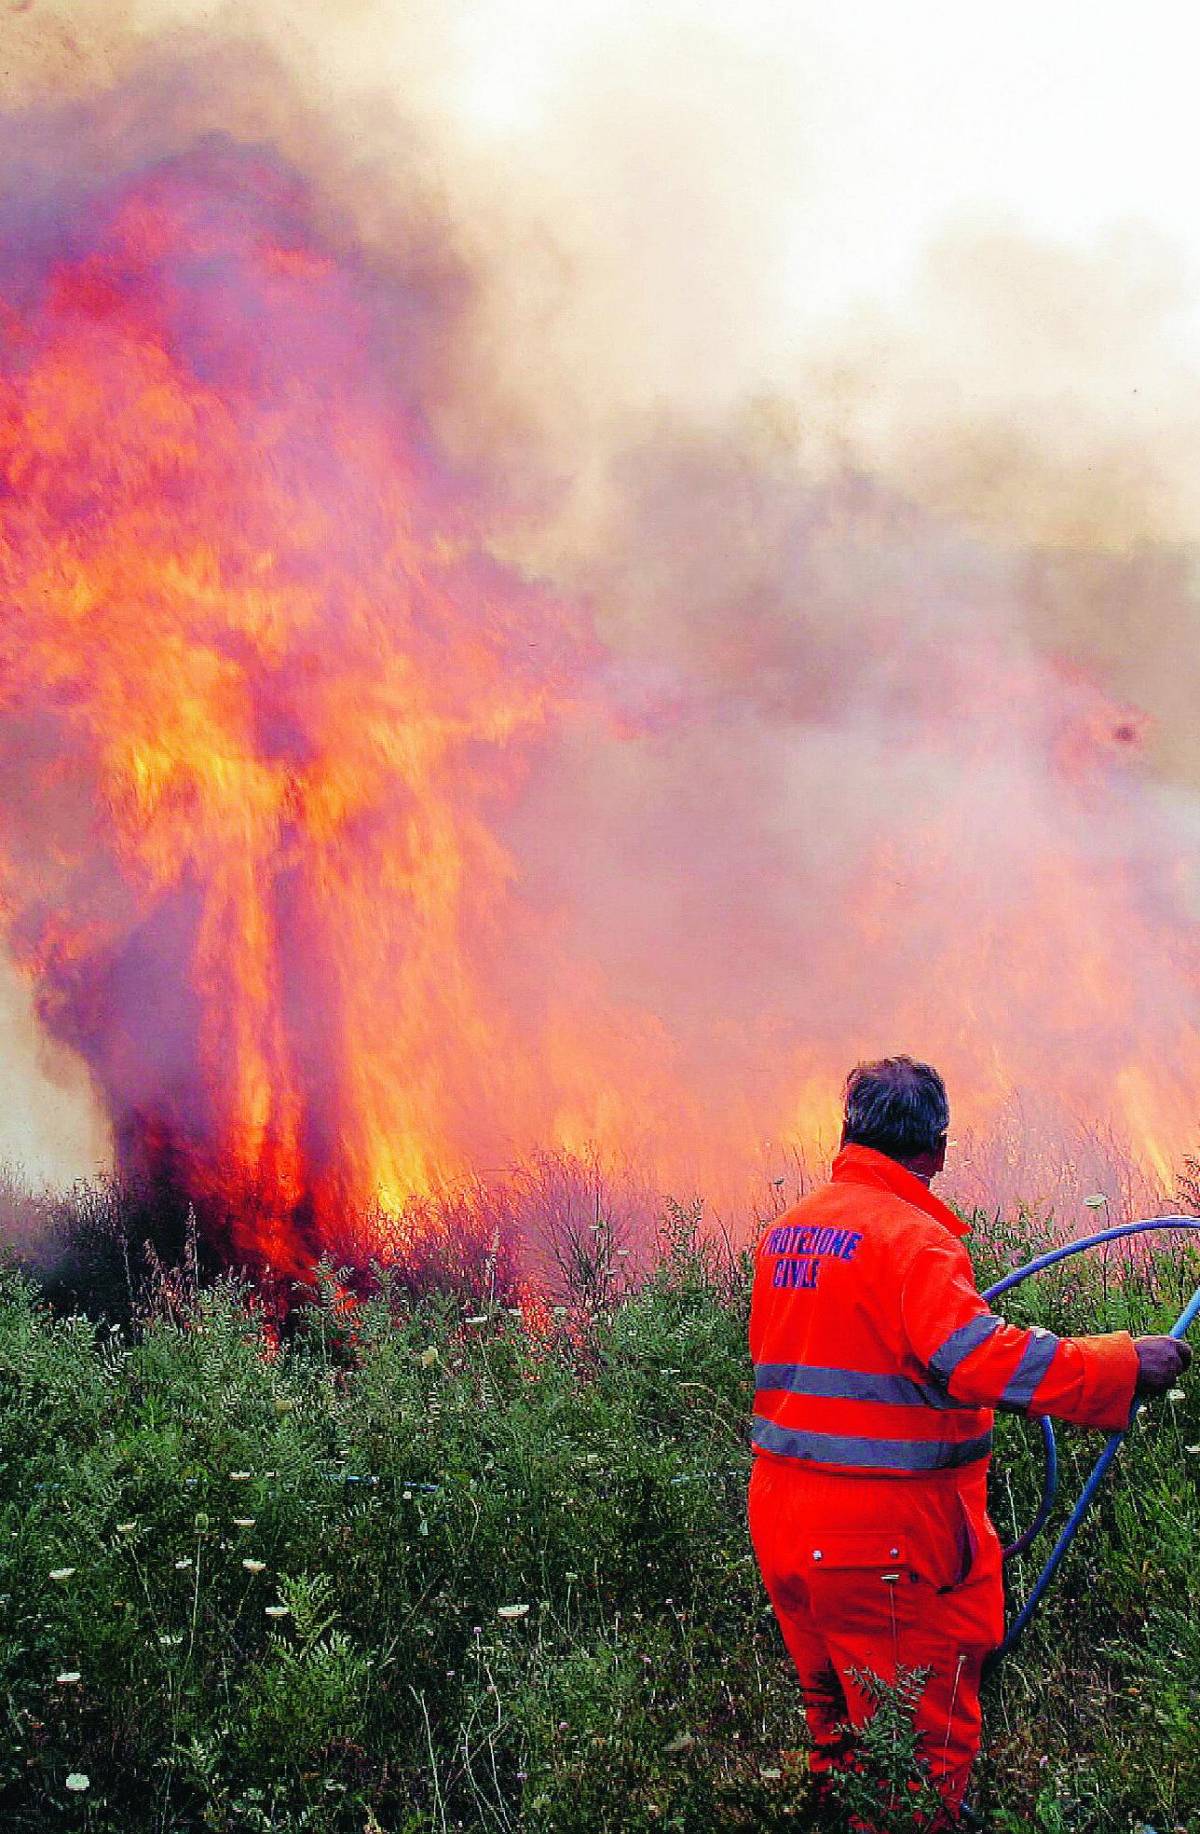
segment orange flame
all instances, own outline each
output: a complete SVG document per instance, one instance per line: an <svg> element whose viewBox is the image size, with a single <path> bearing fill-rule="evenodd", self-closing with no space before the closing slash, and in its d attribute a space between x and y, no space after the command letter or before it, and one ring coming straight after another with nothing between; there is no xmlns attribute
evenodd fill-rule
<svg viewBox="0 0 1200 1834"><path fill-rule="evenodd" d="M371 348L378 330L348 274L304 242L298 203L270 168L243 160L166 168L120 199L83 256L54 270L39 313L11 326L0 396L0 589L4 604L3 759L27 806L10 808L4 886L16 951L40 983L45 1018L85 1053L134 1156L168 1157L190 1191L214 1199L238 1222L234 1248L287 1268L329 1240L345 1213L378 1197L392 1203L465 1166L468 1147L487 1149L495 1081L512 1073L513 1041L488 970L496 933L515 921L511 864L488 824L565 702L563 661L579 644L562 610L488 560L457 493L432 460L421 420L396 409Z"/></svg>
<svg viewBox="0 0 1200 1834"><path fill-rule="evenodd" d="M0 772L0 897L10 949L35 981L43 1021L89 1063L127 1163L166 1176L204 1206L234 1256L295 1272L369 1216L383 1218L453 1179L536 1148L647 1154L662 1179L728 1192L797 1141L835 1145L839 1078L855 1056L905 1047L936 1058L949 1077L959 1125L987 1129L1018 1087L1053 1093L1064 1114L1117 1120L1161 1179L1190 1137L1200 1054L1187 1000L1200 967L1183 889L1139 875L1134 837L1148 807L1129 788L1144 722L1076 678L1057 682L983 634L926 650L916 670L892 683L886 656L873 690L903 741L881 750L875 774L912 773L900 820L865 823L806 916L797 870L782 855L783 812L766 810L748 892L711 837L707 888L682 900L653 853L625 847L626 902L608 916L604 962L587 945L588 866L566 873L578 909L522 858L506 824L563 735L654 768L714 686L740 706L762 688L764 730L823 739L821 695L840 659L828 633L810 681L769 618L743 635L733 613L704 636L694 673L663 664L661 695L613 692L586 616L491 556L484 491L443 462L402 367L406 304L313 234L304 188L270 161L211 145L124 185L65 226L57 262L0 308ZM1016 730L1031 804L1053 783L1028 846L992 760L1006 756ZM654 980L643 942L628 941L628 986L613 944L646 881L661 913ZM717 777L677 796L667 848L684 850L721 790ZM1081 825L1104 835L1110 814L1126 837L1110 862L1077 843ZM921 813L921 783L958 771L964 788ZM564 818L545 835L542 855L572 857L578 833ZM707 749L738 769L733 721ZM896 644L897 612L879 615L880 649ZM414 1203L408 1226L431 1229L436 1210Z"/></svg>

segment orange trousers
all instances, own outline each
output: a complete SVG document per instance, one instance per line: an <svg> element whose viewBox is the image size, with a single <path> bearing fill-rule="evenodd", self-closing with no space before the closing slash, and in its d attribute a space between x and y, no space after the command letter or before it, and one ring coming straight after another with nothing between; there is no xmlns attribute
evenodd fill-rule
<svg viewBox="0 0 1200 1834"><path fill-rule="evenodd" d="M759 1455L755 1460L749 1499L750 1532L766 1588L801 1683L811 1741L810 1767L817 1777L848 1762L843 1726L865 1725L873 1706L852 1672L865 1670L894 1685L898 1667L930 1670L915 1717L925 1760L952 1817L957 1815L981 1738L980 1682L984 1659L1004 1636L1001 1546L986 1511L986 1473L939 1473L920 1479L829 1475L790 1460Z"/></svg>

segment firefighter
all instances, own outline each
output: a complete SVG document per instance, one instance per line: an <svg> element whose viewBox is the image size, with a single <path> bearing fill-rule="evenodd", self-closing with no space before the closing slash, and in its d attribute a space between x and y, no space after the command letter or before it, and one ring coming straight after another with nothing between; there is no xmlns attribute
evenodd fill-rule
<svg viewBox="0 0 1200 1834"><path fill-rule="evenodd" d="M944 1166L949 1110L944 1083L933 1067L902 1056L859 1065L846 1080L843 1138L830 1181L769 1227L757 1249L749 1341L756 1373L749 1525L761 1572L803 1691L811 1743L810 1766L818 1781L850 1760L842 1727L864 1725L873 1707L856 1673L895 1684L898 1668L929 1670L916 1715L923 1753L950 1822L957 1821L979 1738L982 1663L1004 1634L1001 1547L985 1505L994 1409L1054 1417L1108 1431L1126 1426L1134 1396L1165 1392L1192 1360L1189 1346L1168 1337L1132 1338L1125 1332L1073 1339L1007 1324L980 1297L963 1240L968 1226L928 1189Z"/></svg>

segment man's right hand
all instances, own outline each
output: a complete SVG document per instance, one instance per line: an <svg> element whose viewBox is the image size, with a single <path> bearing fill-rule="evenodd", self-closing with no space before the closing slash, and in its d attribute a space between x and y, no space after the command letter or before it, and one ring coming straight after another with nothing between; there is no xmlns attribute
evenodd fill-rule
<svg viewBox="0 0 1200 1834"><path fill-rule="evenodd" d="M1138 1395L1160 1395L1175 1385L1192 1360L1192 1349L1188 1343L1168 1336L1145 1336L1133 1340L1140 1364L1136 1391Z"/></svg>

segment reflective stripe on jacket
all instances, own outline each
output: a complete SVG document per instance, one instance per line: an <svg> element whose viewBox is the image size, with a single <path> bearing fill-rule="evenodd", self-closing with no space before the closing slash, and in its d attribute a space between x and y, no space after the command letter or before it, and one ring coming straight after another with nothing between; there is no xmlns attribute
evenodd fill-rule
<svg viewBox="0 0 1200 1834"><path fill-rule="evenodd" d="M1138 1374L1137 1353L1127 1332L1073 1339L1010 1325L987 1309L961 1239L968 1227L905 1168L871 1149L849 1145L835 1159L831 1183L806 1198L767 1231L758 1247L749 1332L755 1371L754 1450L843 1472L914 1477L978 1466L990 1453L994 1408L1055 1417L1115 1431L1127 1423Z"/></svg>

